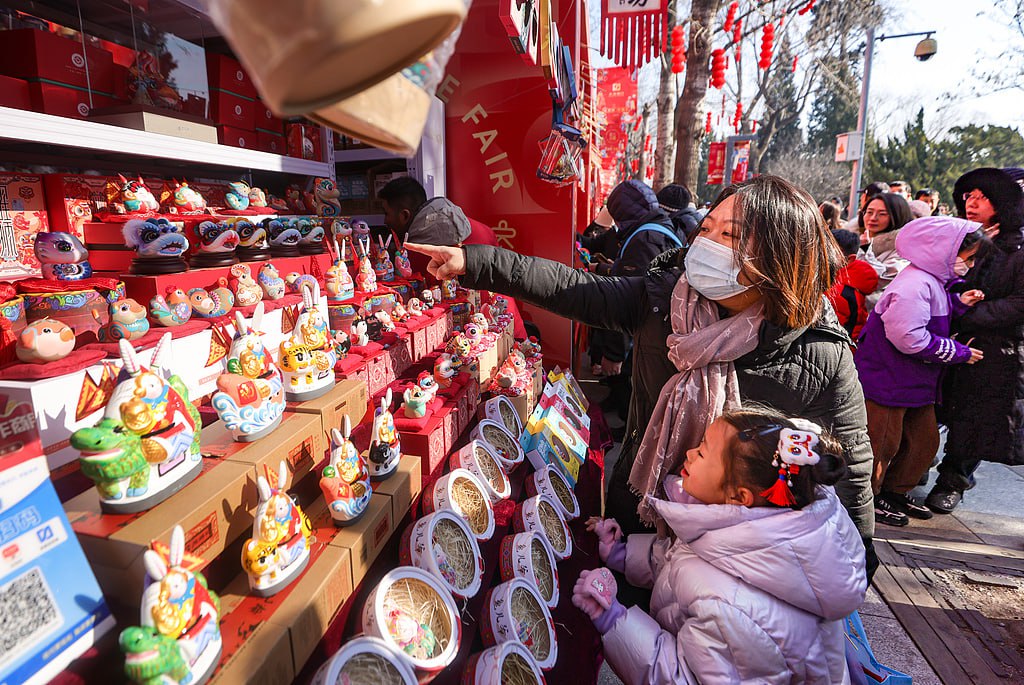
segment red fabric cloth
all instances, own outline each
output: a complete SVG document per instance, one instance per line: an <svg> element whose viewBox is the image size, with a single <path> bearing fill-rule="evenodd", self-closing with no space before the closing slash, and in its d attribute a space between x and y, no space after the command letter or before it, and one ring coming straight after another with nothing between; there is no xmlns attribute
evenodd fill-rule
<svg viewBox="0 0 1024 685"><path fill-rule="evenodd" d="M851 336L856 342L868 317L865 298L876 290L879 278L874 268L864 260L857 259L850 262L838 273L836 282L826 294L836 313L841 325L849 331L852 323L853 325ZM856 303L856 311L851 312L849 299L851 295Z"/></svg>
<svg viewBox="0 0 1024 685"><path fill-rule="evenodd" d="M24 279L16 282L16 287L20 293L54 293L93 289L110 291L116 289L121 282L115 278L93 277L76 281L62 281L38 278Z"/></svg>
<svg viewBox="0 0 1024 685"><path fill-rule="evenodd" d="M26 363L19 362L0 368L0 380L35 380L51 378L76 372L93 365L109 355L100 350L82 348L72 351L70 355L61 360L44 364Z"/></svg>
<svg viewBox="0 0 1024 685"><path fill-rule="evenodd" d="M165 333L171 333L172 339L179 338L194 334L206 329L211 325L210 320L196 319L191 319L183 325L175 327L151 326L150 330L142 337L131 342L134 349L138 351L144 350L156 345ZM119 357L120 353L119 342L94 342L81 346L82 350L101 351L108 357Z"/></svg>

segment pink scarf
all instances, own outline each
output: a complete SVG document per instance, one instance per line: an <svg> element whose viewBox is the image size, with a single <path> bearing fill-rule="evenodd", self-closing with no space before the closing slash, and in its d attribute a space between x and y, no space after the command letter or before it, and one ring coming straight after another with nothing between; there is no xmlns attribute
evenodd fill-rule
<svg viewBox="0 0 1024 685"><path fill-rule="evenodd" d="M661 392L633 464L629 481L632 489L642 496L638 511L643 520L653 524L658 517L644 495L662 496L658 491L665 476L676 471L685 458L685 452L699 444L707 427L726 410L740 406L739 386L733 362L756 348L764 310L759 302L736 315L721 320L717 305L690 287L684 274L677 283L671 296L671 321L673 332L667 337L668 357L680 372L667 381Z"/></svg>

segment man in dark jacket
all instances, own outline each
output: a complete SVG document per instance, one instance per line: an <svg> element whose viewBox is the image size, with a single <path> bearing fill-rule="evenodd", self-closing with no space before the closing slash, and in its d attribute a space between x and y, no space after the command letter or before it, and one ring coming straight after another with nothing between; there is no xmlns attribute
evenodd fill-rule
<svg viewBox="0 0 1024 685"><path fill-rule="evenodd" d="M677 184L668 184L658 191L657 196L661 208L669 215L678 236L687 241L692 239L696 227L702 218L693 203L691 193L685 186Z"/></svg>

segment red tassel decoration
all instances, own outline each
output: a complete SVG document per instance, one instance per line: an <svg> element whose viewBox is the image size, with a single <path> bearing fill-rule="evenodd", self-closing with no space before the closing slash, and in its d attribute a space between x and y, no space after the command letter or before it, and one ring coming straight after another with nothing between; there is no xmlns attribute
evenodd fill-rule
<svg viewBox="0 0 1024 685"><path fill-rule="evenodd" d="M779 476L775 483L768 489L760 493L760 496L764 497L771 503L781 507L791 507L795 505L796 501L792 494L790 487L787 481L788 475L788 470L786 466L782 465L779 470Z"/></svg>
<svg viewBox="0 0 1024 685"><path fill-rule="evenodd" d="M707 114L705 129L705 133L711 134L712 130L712 113L709 111Z"/></svg>
<svg viewBox="0 0 1024 685"><path fill-rule="evenodd" d="M792 72L795 73L796 71L798 60L798 56L794 56L793 58L792 67Z"/></svg>

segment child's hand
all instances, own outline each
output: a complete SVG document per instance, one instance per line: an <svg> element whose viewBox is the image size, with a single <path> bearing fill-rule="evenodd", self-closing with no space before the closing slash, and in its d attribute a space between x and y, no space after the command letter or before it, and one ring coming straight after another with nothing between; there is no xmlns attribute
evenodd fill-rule
<svg viewBox="0 0 1024 685"><path fill-rule="evenodd" d="M973 306L986 298L983 291L976 289L975 289L962 292L959 297L962 303L967 306Z"/></svg>
<svg viewBox="0 0 1024 685"><path fill-rule="evenodd" d="M599 553L602 561L606 561L615 543L622 539L622 532L618 523L613 519L603 519L599 517L591 517L587 522L587 530L593 532L597 535L599 544Z"/></svg>
<svg viewBox="0 0 1024 685"><path fill-rule="evenodd" d="M618 603L616 601L617 585L613 575L608 569L603 567L594 570L582 571L573 589L572 604L588 615L592 621L598 622L609 608Z"/></svg>

